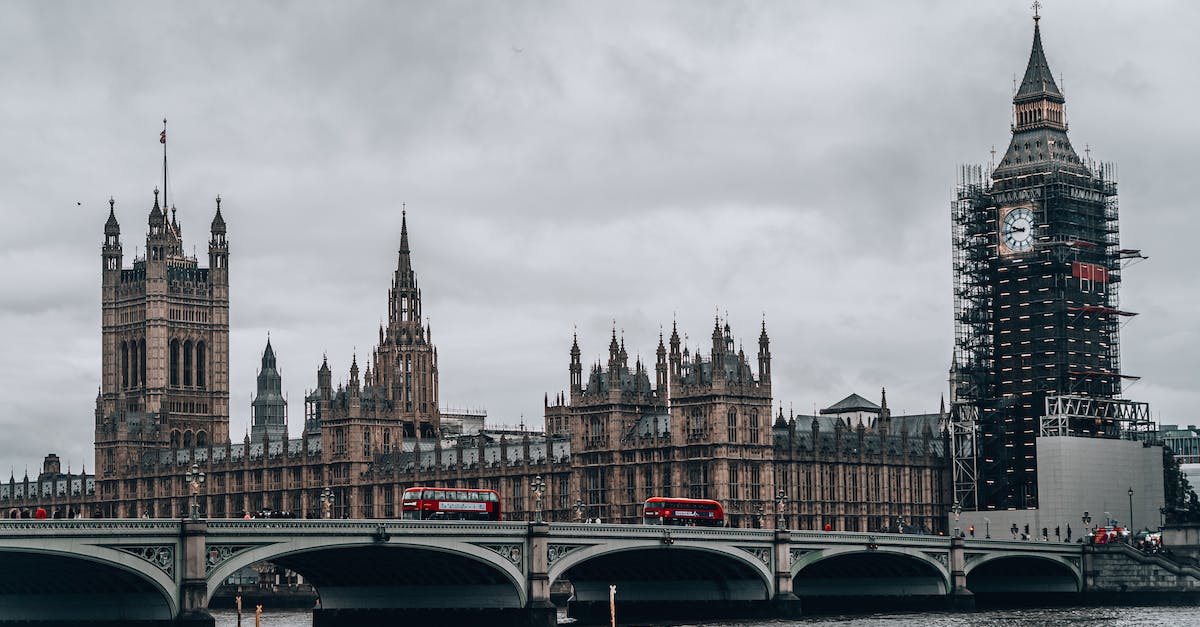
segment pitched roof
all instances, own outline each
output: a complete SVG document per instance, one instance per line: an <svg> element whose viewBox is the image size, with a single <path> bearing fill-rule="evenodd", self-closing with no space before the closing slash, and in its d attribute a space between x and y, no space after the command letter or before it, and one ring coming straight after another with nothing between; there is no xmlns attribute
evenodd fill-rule
<svg viewBox="0 0 1200 627"><path fill-rule="evenodd" d="M1035 32L1028 65L1021 84L1014 99L1015 101L1034 100L1044 97L1048 97L1062 101L1063 95L1055 83L1043 50L1040 34L1039 22L1035 21Z"/></svg>
<svg viewBox="0 0 1200 627"><path fill-rule="evenodd" d="M880 406L855 393L853 393L832 406L820 410L820 414L835 414L856 411L869 411L877 413L881 410Z"/></svg>

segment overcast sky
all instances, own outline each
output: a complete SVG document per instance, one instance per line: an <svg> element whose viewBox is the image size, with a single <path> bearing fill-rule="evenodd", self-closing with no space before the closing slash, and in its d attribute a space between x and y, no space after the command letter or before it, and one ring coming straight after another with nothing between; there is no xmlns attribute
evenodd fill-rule
<svg viewBox="0 0 1200 627"><path fill-rule="evenodd" d="M100 379L100 251L109 195L115 198L127 263L143 247L153 188L161 184L161 119L169 118L170 193L189 249L205 256L214 196L221 194L231 249L231 433L239 440L249 426L255 374L269 332L278 356L295 436L323 353L343 381L356 348L362 365L387 314L387 293L399 243L402 204L407 203L413 260L439 355L442 406L487 409L490 425L541 424L543 397L568 387L568 349L576 326L585 363L605 356L614 321L631 355L652 361L659 331L675 320L693 348L706 347L718 312L752 355L764 313L772 344L775 404L807 413L855 392L877 401L883 386L896 413L935 412L946 386L953 341L949 211L959 163L985 163L1008 140L1013 77L1024 72L1034 27L1028 2L609 2L65 3L38 1L6 3L0 29L0 415L0 467L33 473L51 450L74 468L93 467L94 402ZM1151 257L1124 272L1120 306L1140 313L1121 330L1124 372L1144 377L1126 389L1167 423L1196 423L1198 356L1195 191L1200 3L1047 1L1041 20L1046 54L1065 94L1072 142L1119 166L1123 244Z"/></svg>

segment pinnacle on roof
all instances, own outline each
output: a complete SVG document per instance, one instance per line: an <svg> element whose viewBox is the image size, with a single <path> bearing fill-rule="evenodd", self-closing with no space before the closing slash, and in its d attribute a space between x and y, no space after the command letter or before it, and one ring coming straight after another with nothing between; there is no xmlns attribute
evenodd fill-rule
<svg viewBox="0 0 1200 627"><path fill-rule="evenodd" d="M150 222L155 223L160 222L164 219L164 215L160 207L159 200L159 190L156 186L154 190L154 204L150 213Z"/></svg>
<svg viewBox="0 0 1200 627"><path fill-rule="evenodd" d="M405 253L410 252L409 245L406 222L406 210L402 210L402 228L400 250L401 253Z"/></svg>
<svg viewBox="0 0 1200 627"><path fill-rule="evenodd" d="M220 206L221 204L221 199L219 195L215 198L216 204L216 212L211 224L211 231L214 233L226 233L226 225L222 215Z"/></svg>
<svg viewBox="0 0 1200 627"><path fill-rule="evenodd" d="M119 225L117 220L115 217L115 212L114 208L115 202L111 196L109 200L110 209L110 213L104 227L104 231L106 235L119 235Z"/></svg>
<svg viewBox="0 0 1200 627"><path fill-rule="evenodd" d="M1019 88L1014 98L1014 102L1021 102L1040 99L1045 97L1063 102L1064 98L1054 80L1044 53L1040 33L1040 16L1035 16L1035 27L1033 43L1027 68Z"/></svg>

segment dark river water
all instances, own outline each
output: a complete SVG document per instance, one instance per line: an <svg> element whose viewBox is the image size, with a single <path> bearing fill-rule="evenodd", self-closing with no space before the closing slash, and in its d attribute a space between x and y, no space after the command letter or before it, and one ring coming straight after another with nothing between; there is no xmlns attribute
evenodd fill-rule
<svg viewBox="0 0 1200 627"><path fill-rule="evenodd" d="M1151 607L1063 607L981 611L972 613L927 612L844 615L826 615L784 620L737 620L636 623L622 623L618 615L618 625L692 626L699 627L782 627L796 625L807 627L839 626L888 627L1023 627L1027 626L1118 627L1169 625L1180 627L1200 625L1200 606L1155 606ZM261 622L262 627L308 627L312 625L311 613L307 610L264 611ZM218 627L234 627L237 623L233 610L212 610ZM243 614L242 627L252 627L256 624L253 612ZM560 624L570 624L570 620L560 615Z"/></svg>

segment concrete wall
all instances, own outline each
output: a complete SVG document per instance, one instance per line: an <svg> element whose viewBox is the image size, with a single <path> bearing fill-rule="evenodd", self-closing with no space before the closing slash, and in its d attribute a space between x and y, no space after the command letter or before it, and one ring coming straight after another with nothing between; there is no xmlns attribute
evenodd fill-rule
<svg viewBox="0 0 1200 627"><path fill-rule="evenodd" d="M992 538L1013 538L1009 530L1014 523L1022 533L1028 523L1031 534L1040 538L1043 526L1048 529L1050 541L1056 541L1055 528L1059 528L1062 541L1066 538L1067 526L1071 528L1073 541L1081 535L1083 512L1089 512L1092 526L1105 525L1106 513L1123 525L1129 524L1130 510L1129 488L1133 489L1133 526L1139 529L1147 527L1157 529L1160 522L1160 509L1164 504L1162 446L1146 446L1137 441L1071 437L1038 437L1036 443L1040 509L962 513L958 526L965 532L971 525L975 526L977 538L983 537L989 519Z"/></svg>

